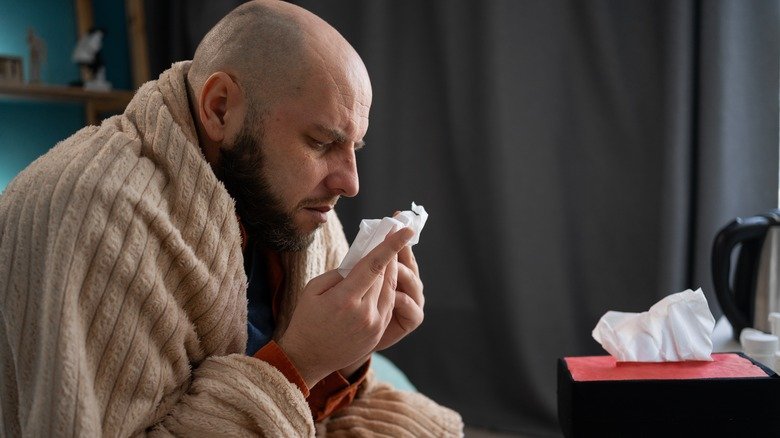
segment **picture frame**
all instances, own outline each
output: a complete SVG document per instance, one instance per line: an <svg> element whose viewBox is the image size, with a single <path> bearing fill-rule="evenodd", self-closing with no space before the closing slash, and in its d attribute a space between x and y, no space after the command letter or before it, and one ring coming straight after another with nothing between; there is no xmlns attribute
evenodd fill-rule
<svg viewBox="0 0 780 438"><path fill-rule="evenodd" d="M0 58L0 83L9 84L23 84L24 80L23 75L22 57L2 55Z"/></svg>

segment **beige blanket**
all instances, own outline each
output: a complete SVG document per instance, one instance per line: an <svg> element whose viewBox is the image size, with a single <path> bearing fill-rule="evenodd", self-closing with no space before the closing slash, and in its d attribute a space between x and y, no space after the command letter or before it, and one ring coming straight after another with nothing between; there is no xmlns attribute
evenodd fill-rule
<svg viewBox="0 0 780 438"><path fill-rule="evenodd" d="M124 114L107 119L98 127L84 128L37 160L9 184L0 201L0 436L124 436L150 433L192 436L313 436L316 432L306 401L299 390L271 365L243 354L246 341L246 284L234 203L201 154L188 107L183 79L188 63L179 63L140 89ZM318 428L333 435L446 436L461 434L461 417L418 394L401 393L369 380L354 403ZM286 260L294 288L337 264L347 245L335 214L307 253Z"/></svg>

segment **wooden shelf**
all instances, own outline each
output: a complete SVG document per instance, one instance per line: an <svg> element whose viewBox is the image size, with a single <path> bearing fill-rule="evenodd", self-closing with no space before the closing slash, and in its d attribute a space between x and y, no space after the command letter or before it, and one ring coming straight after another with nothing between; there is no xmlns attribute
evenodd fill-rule
<svg viewBox="0 0 780 438"><path fill-rule="evenodd" d="M122 112L133 96L134 92L123 90L101 91L92 91L77 87L35 84L14 84L0 83L0 97L6 97L42 101L61 101L80 102L85 104L86 123L93 125L98 124L100 113Z"/></svg>
<svg viewBox="0 0 780 438"><path fill-rule="evenodd" d="M0 82L0 99L12 99L33 100L46 102L59 101L79 102L85 105L85 120L87 124L94 125L99 123L100 117L108 113L119 113L123 111L134 95L133 91L124 90L102 91L92 91L77 87L37 84L12 84ZM149 79L149 62L147 53L144 8L144 0L124 0L128 30L128 41L130 48L131 67L134 87L139 87ZM77 26L77 37L84 35L94 26L94 18L92 5L94 0L74 0ZM83 67L81 80L86 81L90 79L84 75L86 71Z"/></svg>
<svg viewBox="0 0 780 438"><path fill-rule="evenodd" d="M15 97L28 100L59 101L71 101L97 104L102 108L122 108L127 105L133 96L132 92L124 90L100 91L93 91L75 87L51 85L31 84L6 84L0 83L0 96Z"/></svg>

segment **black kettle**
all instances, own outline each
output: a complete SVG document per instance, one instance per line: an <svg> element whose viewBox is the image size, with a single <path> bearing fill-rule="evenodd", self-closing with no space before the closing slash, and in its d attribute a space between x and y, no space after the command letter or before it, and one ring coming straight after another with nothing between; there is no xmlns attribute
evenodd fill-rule
<svg viewBox="0 0 780 438"><path fill-rule="evenodd" d="M773 210L766 214L750 217L735 219L717 233L712 250L712 275L717 298L723 311L733 328L734 338L737 340L742 329L750 327L770 333L768 318L769 313L780 312L780 210ZM739 251L733 273L731 268L732 254L739 244Z"/></svg>

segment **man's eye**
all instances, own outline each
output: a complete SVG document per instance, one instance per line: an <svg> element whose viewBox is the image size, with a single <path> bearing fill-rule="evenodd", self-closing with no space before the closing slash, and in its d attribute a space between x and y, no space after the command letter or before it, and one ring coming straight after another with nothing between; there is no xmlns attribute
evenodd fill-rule
<svg viewBox="0 0 780 438"><path fill-rule="evenodd" d="M325 150L329 147L331 143L319 141L311 137L310 142L310 143L313 149L318 150Z"/></svg>

